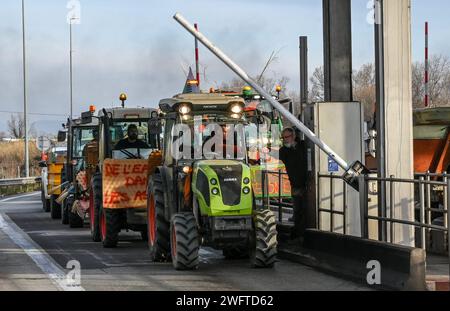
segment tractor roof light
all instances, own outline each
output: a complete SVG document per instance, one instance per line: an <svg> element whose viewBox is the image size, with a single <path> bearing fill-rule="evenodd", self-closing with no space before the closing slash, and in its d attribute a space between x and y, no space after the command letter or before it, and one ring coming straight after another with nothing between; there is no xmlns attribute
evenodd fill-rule
<svg viewBox="0 0 450 311"><path fill-rule="evenodd" d="M188 174L190 174L192 171L192 167L190 166L184 166L182 169L183 173Z"/></svg>
<svg viewBox="0 0 450 311"><path fill-rule="evenodd" d="M95 105L91 105L89 106L89 110L91 113L95 113L96 109L96 106Z"/></svg>

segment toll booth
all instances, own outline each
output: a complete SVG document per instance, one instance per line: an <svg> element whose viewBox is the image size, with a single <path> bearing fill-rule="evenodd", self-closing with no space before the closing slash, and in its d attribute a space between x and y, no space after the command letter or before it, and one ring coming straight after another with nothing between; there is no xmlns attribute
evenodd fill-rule
<svg viewBox="0 0 450 311"><path fill-rule="evenodd" d="M308 195L307 201L308 211L308 227L352 235L360 236L361 232L360 227L359 198L358 192L343 181L339 180L332 181L328 178L321 178L320 175L331 175L342 176L344 172L335 161L321 151L312 143L307 140L307 153L308 187L307 191ZM364 164L365 155L364 134L364 106L358 102L321 102L307 105L304 111L305 124L322 140L327 142L331 148L344 158L357 160ZM339 213L331 218L331 211Z"/></svg>

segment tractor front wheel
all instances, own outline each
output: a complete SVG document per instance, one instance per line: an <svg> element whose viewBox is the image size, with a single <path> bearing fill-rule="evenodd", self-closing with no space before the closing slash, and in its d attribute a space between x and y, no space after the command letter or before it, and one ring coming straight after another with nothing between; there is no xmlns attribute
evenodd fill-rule
<svg viewBox="0 0 450 311"><path fill-rule="evenodd" d="M151 260L158 262L165 262L170 260L170 223L165 219L164 212L164 202L163 187L160 173L155 173L151 178L148 187L147 210L147 219L148 243Z"/></svg>
<svg viewBox="0 0 450 311"><path fill-rule="evenodd" d="M101 242L100 224L99 226L100 218L100 211L102 204L102 176L100 173L96 173L92 179L91 189L89 199L90 197L90 203L89 212L90 222L91 236L94 242Z"/></svg>
<svg viewBox="0 0 450 311"><path fill-rule="evenodd" d="M198 268L199 262L199 243L197 223L193 214L187 213L182 214L176 214L172 217L170 230L171 236L171 251L173 267L177 270L194 270Z"/></svg>
<svg viewBox="0 0 450 311"><path fill-rule="evenodd" d="M50 206L51 218L54 219L61 219L61 205L56 202L56 199L59 197L56 195L52 194L51 197L50 202Z"/></svg>
<svg viewBox="0 0 450 311"><path fill-rule="evenodd" d="M117 246L119 233L122 227L122 220L123 218L120 210L106 209L102 209L100 216L100 225L101 235L103 247L108 248L114 248Z"/></svg>
<svg viewBox="0 0 450 311"><path fill-rule="evenodd" d="M78 213L74 212L73 213L73 209L74 199L73 198L69 201L68 202L68 210L69 224L70 228L82 228L84 225L84 219L79 216Z"/></svg>
<svg viewBox="0 0 450 311"><path fill-rule="evenodd" d="M251 265L256 268L272 268L276 262L277 252L277 241L276 218L273 212L266 210L255 211L254 216L254 230L250 236L250 257Z"/></svg>
<svg viewBox="0 0 450 311"><path fill-rule="evenodd" d="M43 208L44 212L50 212L50 200L48 199L46 199L44 190L42 188L41 193L41 201L42 199Z"/></svg>
<svg viewBox="0 0 450 311"><path fill-rule="evenodd" d="M69 196L63 201L62 206L62 224L65 225L69 224L69 214L71 207L71 206L73 203L73 198Z"/></svg>

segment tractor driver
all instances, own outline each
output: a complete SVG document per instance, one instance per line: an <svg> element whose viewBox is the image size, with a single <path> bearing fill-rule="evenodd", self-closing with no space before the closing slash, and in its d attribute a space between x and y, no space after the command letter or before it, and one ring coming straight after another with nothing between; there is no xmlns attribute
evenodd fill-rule
<svg viewBox="0 0 450 311"><path fill-rule="evenodd" d="M138 138L138 129L136 125L134 124L130 124L127 129L127 135L128 136L123 139L122 139L115 145L114 150L135 149L149 149L150 147L147 143L142 140Z"/></svg>

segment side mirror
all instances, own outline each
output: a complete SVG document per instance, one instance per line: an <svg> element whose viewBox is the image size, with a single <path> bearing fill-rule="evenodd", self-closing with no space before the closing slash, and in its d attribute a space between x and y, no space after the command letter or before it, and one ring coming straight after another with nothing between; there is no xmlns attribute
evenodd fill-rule
<svg viewBox="0 0 450 311"><path fill-rule="evenodd" d="M66 139L67 133L64 131L58 131L57 140L59 142L64 142Z"/></svg>
<svg viewBox="0 0 450 311"><path fill-rule="evenodd" d="M92 114L93 113L89 111L87 112L83 112L81 115L81 122L83 125L92 123L93 118Z"/></svg>
<svg viewBox="0 0 450 311"><path fill-rule="evenodd" d="M39 163L39 167L42 168L43 168L47 167L47 163L44 161L40 161Z"/></svg>

